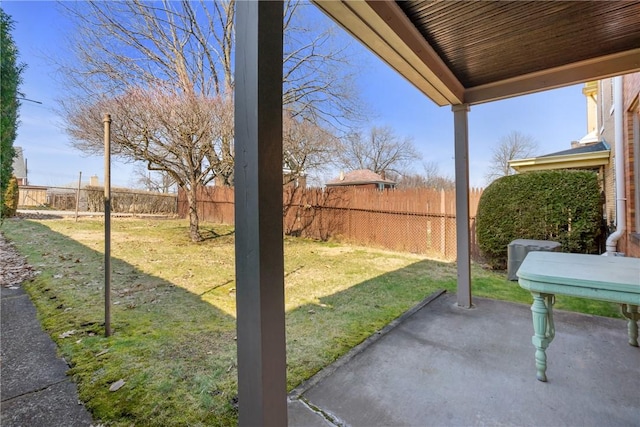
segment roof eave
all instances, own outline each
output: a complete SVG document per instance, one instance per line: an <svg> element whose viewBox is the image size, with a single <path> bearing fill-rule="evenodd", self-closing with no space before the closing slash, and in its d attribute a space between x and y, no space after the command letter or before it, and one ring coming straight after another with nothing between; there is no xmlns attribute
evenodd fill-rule
<svg viewBox="0 0 640 427"><path fill-rule="evenodd" d="M535 171L540 170L567 169L593 168L609 164L610 150L595 152L554 156L537 157L531 158L513 160L509 161L509 166L519 172Z"/></svg>

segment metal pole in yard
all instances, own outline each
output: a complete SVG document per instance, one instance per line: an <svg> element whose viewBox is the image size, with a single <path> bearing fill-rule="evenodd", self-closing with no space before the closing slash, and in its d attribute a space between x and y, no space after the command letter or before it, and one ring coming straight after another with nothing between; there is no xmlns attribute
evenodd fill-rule
<svg viewBox="0 0 640 427"><path fill-rule="evenodd" d="M447 250L446 246L447 238L447 216L446 197L444 189L441 189L440 194L440 211L442 215L440 225L440 237L441 241L440 245L441 253L444 259L447 259Z"/></svg>
<svg viewBox="0 0 640 427"><path fill-rule="evenodd" d="M79 203L80 197L81 181L82 173L80 170L79 175L78 186L77 190L76 199L75 221L76 222L78 221L78 217Z"/></svg>
<svg viewBox="0 0 640 427"><path fill-rule="evenodd" d="M111 270L110 247L110 216L111 212L110 181L110 129L111 119L110 114L105 114L103 119L104 127L104 139L105 153L104 158L105 162L104 203L105 233L105 256L104 260L105 282L105 337L111 336L110 294L111 292Z"/></svg>

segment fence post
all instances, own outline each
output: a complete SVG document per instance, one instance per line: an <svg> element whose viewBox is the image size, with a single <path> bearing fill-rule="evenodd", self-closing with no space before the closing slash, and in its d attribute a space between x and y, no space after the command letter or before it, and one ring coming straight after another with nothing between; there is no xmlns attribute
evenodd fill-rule
<svg viewBox="0 0 640 427"><path fill-rule="evenodd" d="M79 175L79 177L77 190L76 197L76 201L75 218L75 222L77 222L78 218L79 203L80 197L81 181L82 173L80 170Z"/></svg>

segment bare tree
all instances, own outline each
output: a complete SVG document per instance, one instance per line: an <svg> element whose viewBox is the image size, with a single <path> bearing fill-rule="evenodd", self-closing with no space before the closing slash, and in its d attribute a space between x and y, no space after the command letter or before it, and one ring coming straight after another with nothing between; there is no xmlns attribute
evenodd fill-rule
<svg viewBox="0 0 640 427"><path fill-rule="evenodd" d="M442 174L439 167L438 163L432 161L432 162L423 163L423 173L409 174L404 175L397 180L397 188L429 188L450 190L455 188L455 180L449 176Z"/></svg>
<svg viewBox="0 0 640 427"><path fill-rule="evenodd" d="M492 158L490 166L486 176L488 183L503 176L511 175L516 172L509 166L509 161L516 159L533 157L538 149L538 144L531 136L525 135L517 131L512 131L507 135L502 137L492 151Z"/></svg>
<svg viewBox="0 0 640 427"><path fill-rule="evenodd" d="M293 116L285 113L283 124L283 157L284 163L283 167L286 172L284 179L285 185L302 176L306 176L309 171L320 172L329 166L340 142L334 134L311 120Z"/></svg>
<svg viewBox="0 0 640 427"><path fill-rule="evenodd" d="M309 7L316 8L310 2L295 0L285 0L284 21L283 94L283 107L291 117L304 118L309 123L315 123L327 131L342 133L348 133L368 115L367 107L361 100L357 92L356 78L359 68L357 59L351 49L351 38L340 37L341 33L336 26L320 27L318 22L304 13L304 9Z"/></svg>
<svg viewBox="0 0 640 427"><path fill-rule="evenodd" d="M96 147L89 143L102 135L100 120L103 111L110 111L114 119L111 128L112 144L121 156L129 158L144 159L149 170L166 173L173 178L178 186L185 190L189 206L190 236L193 241L201 240L198 228L199 223L196 207L197 185L205 184L214 178L213 170L218 164L217 158L212 141L220 140L223 134L218 118L224 115L218 111L225 108L224 101L217 98L208 98L191 94L177 93L171 89L158 87L154 90L130 89L121 95L107 98L91 103L77 102L66 108L69 113L68 133L80 144L87 141L87 150Z"/></svg>
<svg viewBox="0 0 640 427"><path fill-rule="evenodd" d="M433 188L449 190L455 189L455 179L448 175L441 173L438 163L434 162L423 163L424 174L427 185L429 188Z"/></svg>
<svg viewBox="0 0 640 427"><path fill-rule="evenodd" d="M214 180L219 185L232 185L234 160L233 101L234 0L209 2L173 1L149 2L141 0L124 2L103 2L99 1L62 3L77 26L71 41L75 59L60 68L70 95L60 103L74 146L85 152L98 154L102 149L102 141L95 132L95 124L88 121L99 110L111 113L118 136L113 141L114 154L125 160L145 162L149 170L167 172L186 193L189 204L191 240L199 241L196 188ZM309 33L298 21L300 2L285 2L285 41L283 99L288 116L300 123L324 123L337 129L357 117L359 101L353 93L353 68L344 68L349 55L345 46L335 47L331 30Z"/></svg>
<svg viewBox="0 0 640 427"><path fill-rule="evenodd" d="M390 127L377 127L373 126L366 134L359 132L351 133L343 140L335 162L337 166L348 170L369 169L379 174L384 173L390 175L403 175L410 163L421 158L414 146L412 139L407 137L403 138L398 137Z"/></svg>
<svg viewBox="0 0 640 427"><path fill-rule="evenodd" d="M148 191L161 193L165 193L175 192L176 182L169 174L163 171L151 171L147 169L146 164L137 163L133 171L133 175L135 180L135 184Z"/></svg>

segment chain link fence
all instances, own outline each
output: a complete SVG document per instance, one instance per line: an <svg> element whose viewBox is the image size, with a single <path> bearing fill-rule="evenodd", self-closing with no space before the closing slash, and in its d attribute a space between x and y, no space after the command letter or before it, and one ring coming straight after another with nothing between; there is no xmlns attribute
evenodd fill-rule
<svg viewBox="0 0 640 427"><path fill-rule="evenodd" d="M77 209L81 212L104 212L104 188L96 186L86 186L82 188L31 186L20 186L19 191L19 208L26 209L33 208L72 211ZM154 214L177 215L177 195L150 192L127 189L115 189L111 188L111 210L115 213L142 214Z"/></svg>

